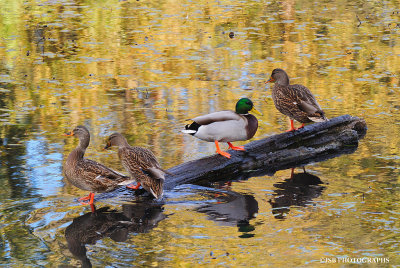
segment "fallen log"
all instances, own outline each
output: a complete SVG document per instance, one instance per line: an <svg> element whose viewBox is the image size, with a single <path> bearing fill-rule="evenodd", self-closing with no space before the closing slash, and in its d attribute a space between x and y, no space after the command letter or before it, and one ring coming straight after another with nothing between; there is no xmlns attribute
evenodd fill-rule
<svg viewBox="0 0 400 268"><path fill-rule="evenodd" d="M164 186L165 190L169 190L181 184L192 184L207 185L213 182L231 180L246 179L250 177L268 175L272 176L276 171L295 167L304 166L308 164L323 161L345 154L351 154L357 149L359 140L365 136L367 129L366 122L361 118L344 115L333 118L326 122L311 124L293 132L287 132L251 142L245 145L245 151L238 151L228 150L232 157L229 159L217 154L196 160L190 161L168 169L173 175L167 175ZM118 197L122 200L128 201L132 199L132 191L123 186L114 191L96 195L96 200ZM144 190L136 190L134 195L140 195L147 192Z"/></svg>
<svg viewBox="0 0 400 268"><path fill-rule="evenodd" d="M347 115L337 117L333 118L326 122L312 124L296 131L283 133L245 144L245 151L236 151L230 150L231 158L229 159L217 154L196 160L184 163L167 170L175 175L167 175L165 182L165 189L171 189L180 184L201 184L205 182L210 182L239 179L243 179L254 176L269 175L273 175L276 171L306 165L314 162L318 162L333 158L343 154L348 154L352 153L357 149L359 140L365 136L367 130L367 126L364 119Z"/></svg>

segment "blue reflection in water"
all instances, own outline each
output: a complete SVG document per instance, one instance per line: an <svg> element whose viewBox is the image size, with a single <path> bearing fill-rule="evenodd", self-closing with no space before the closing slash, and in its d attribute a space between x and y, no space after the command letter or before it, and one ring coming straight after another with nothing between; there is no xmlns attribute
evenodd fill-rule
<svg viewBox="0 0 400 268"><path fill-rule="evenodd" d="M37 137L37 139L29 140L26 143L26 153L25 157L26 165L25 174L28 182L35 188L37 193L44 197L49 196L56 195L63 185L62 180L62 154L58 151L62 151L62 145L57 143L49 144L46 141L44 137Z"/></svg>

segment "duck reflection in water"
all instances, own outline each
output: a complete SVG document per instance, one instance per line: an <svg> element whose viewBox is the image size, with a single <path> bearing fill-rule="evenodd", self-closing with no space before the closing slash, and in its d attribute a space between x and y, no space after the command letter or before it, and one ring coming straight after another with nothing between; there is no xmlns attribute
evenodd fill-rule
<svg viewBox="0 0 400 268"><path fill-rule="evenodd" d="M284 219L289 212L291 206L304 206L309 205L311 200L320 196L325 188L325 186L319 185L323 183L320 178L307 172L303 166L303 173L294 173L294 168L291 169L291 177L285 180L273 185L277 188L274 192L274 198L268 201L272 207L272 212L275 218L280 219Z"/></svg>
<svg viewBox="0 0 400 268"><path fill-rule="evenodd" d="M209 219L225 226L237 226L240 233L243 233L238 237L245 238L252 237L255 235L250 233L256 229L249 221L254 218L258 212L258 203L252 195L248 194L242 194L228 190L224 191L219 191L207 191L206 194L212 196L217 201L203 206L196 209L199 212L207 214Z"/></svg>
<svg viewBox="0 0 400 268"><path fill-rule="evenodd" d="M139 203L137 204L126 204L122 205L122 211L113 210L108 207L103 207L92 212L87 213L74 219L72 223L66 228L65 233L68 248L75 258L79 259L82 263L82 267L92 267L91 263L87 255L86 244L94 245L99 240L108 237L117 242L122 242L128 239L129 232L138 233L146 233L158 225L158 223L167 217L163 212L162 203Z"/></svg>

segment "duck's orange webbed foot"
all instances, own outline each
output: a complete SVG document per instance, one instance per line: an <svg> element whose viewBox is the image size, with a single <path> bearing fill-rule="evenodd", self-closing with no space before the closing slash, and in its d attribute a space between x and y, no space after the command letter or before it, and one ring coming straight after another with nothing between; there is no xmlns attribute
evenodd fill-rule
<svg viewBox="0 0 400 268"><path fill-rule="evenodd" d="M285 132L295 131L297 129L294 127L294 123L292 119L288 119L290 120L290 129Z"/></svg>
<svg viewBox="0 0 400 268"><path fill-rule="evenodd" d="M126 187L130 189L136 190L140 188L139 187L142 185L138 182L137 184L133 186L128 186L130 185L126 186Z"/></svg>
<svg viewBox="0 0 400 268"><path fill-rule="evenodd" d="M230 149L235 150L241 151L245 151L244 146L235 146L232 144L233 143L227 142L229 146Z"/></svg>
<svg viewBox="0 0 400 268"><path fill-rule="evenodd" d="M90 193L87 197L83 197L78 199L78 201L88 201L89 199L89 202L79 202L83 205L87 205L88 204L92 205L94 201L94 195L95 195L94 193Z"/></svg>
<svg viewBox="0 0 400 268"><path fill-rule="evenodd" d="M227 158L230 158L232 156L228 153L223 151L219 151L217 150L216 152L221 155Z"/></svg>
<svg viewBox="0 0 400 268"><path fill-rule="evenodd" d="M216 149L217 149L216 152L221 155L225 157L229 158L232 156L228 153L220 150L220 149L218 141L215 141Z"/></svg>

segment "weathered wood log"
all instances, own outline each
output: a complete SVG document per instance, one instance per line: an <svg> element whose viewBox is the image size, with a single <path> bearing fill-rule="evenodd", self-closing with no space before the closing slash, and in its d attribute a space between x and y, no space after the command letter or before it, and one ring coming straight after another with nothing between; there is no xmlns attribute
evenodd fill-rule
<svg viewBox="0 0 400 268"><path fill-rule="evenodd" d="M231 158L229 159L219 155L215 155L184 163L167 170L175 175L174 176L168 175L165 182L165 189L171 189L180 184L208 182L248 178L252 176L269 175L273 175L276 171L293 167L303 166L310 163L323 161L344 154L352 153L357 149L359 140L366 134L367 128L366 122L361 118L345 115L330 119L326 122L312 124L293 132L287 132L251 142L245 145L245 151L234 151L230 150Z"/></svg>
<svg viewBox="0 0 400 268"><path fill-rule="evenodd" d="M251 142L245 145L245 151L234 151L230 150L231 158L229 159L217 154L211 156L188 162L178 165L167 170L175 175L167 175L164 187L166 190L171 189L181 184L199 184L206 185L211 182L241 179L246 179L253 176L272 175L279 170L302 166L315 162L319 162L336 157L340 155L353 153L357 149L359 140L363 138L367 130L366 122L361 118L344 115L339 117L333 118L326 122L312 124L293 132L287 132ZM122 200L128 201L132 199L132 191L124 187L120 187L115 191L96 195L96 200L119 197ZM134 195L139 195L146 192L144 191L136 191Z"/></svg>

